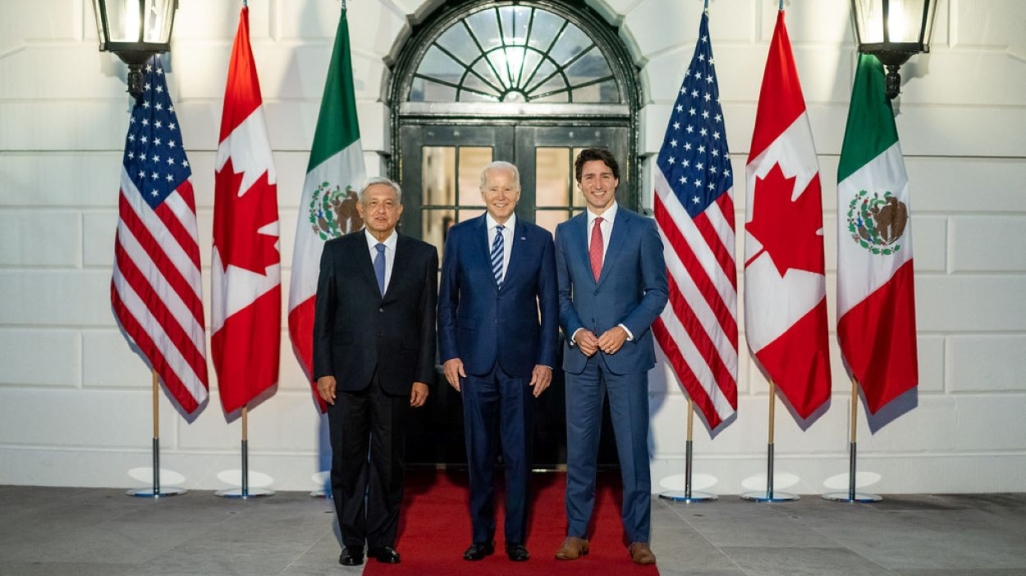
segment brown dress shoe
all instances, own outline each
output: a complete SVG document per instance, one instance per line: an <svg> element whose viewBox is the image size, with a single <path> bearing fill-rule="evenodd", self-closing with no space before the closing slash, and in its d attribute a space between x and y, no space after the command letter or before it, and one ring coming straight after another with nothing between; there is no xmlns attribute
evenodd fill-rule
<svg viewBox="0 0 1026 576"><path fill-rule="evenodd" d="M587 539L576 537L567 537L555 554L555 558L559 560L573 560L588 554L589 548L589 543Z"/></svg>
<svg viewBox="0 0 1026 576"><path fill-rule="evenodd" d="M635 564L643 565L654 564L656 563L656 558L648 543L634 542L628 547L629 554Z"/></svg>

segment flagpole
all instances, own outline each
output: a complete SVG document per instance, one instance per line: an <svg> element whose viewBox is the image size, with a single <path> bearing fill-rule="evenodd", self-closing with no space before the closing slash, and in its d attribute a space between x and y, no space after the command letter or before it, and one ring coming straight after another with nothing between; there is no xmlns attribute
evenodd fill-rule
<svg viewBox="0 0 1026 576"><path fill-rule="evenodd" d="M741 498L746 500L758 502L779 502L800 500L800 495L784 492L775 492L773 487L774 475L774 442L776 386L772 379L769 383L769 410L767 460L766 492L753 491L742 493Z"/></svg>
<svg viewBox="0 0 1026 576"><path fill-rule="evenodd" d="M824 500L853 503L870 503L882 500L881 495L856 492L856 466L857 446L858 384L855 378L851 376L851 400L849 456L849 487L847 493L840 492L826 493L821 496Z"/></svg>
<svg viewBox="0 0 1026 576"><path fill-rule="evenodd" d="M160 483L159 440L159 376L156 370L151 370L152 390L152 462L152 488L133 489L127 490L128 495L136 497L146 497L157 498L165 496L173 496L186 493L185 489L173 487L161 489Z"/></svg>
<svg viewBox="0 0 1026 576"><path fill-rule="evenodd" d="M250 488L248 474L248 406L243 406L241 415L242 423L241 456L241 488L226 489L215 492L216 496L227 498L231 498L246 499L273 496L276 491L260 488Z"/></svg>
<svg viewBox="0 0 1026 576"><path fill-rule="evenodd" d="M717 500L718 496L714 494L703 492L692 492L693 431L694 401L689 395L688 400L688 408L686 436L685 479L685 489L683 492L677 491L671 491L660 493L658 498L679 502L689 503L696 502L704 502Z"/></svg>

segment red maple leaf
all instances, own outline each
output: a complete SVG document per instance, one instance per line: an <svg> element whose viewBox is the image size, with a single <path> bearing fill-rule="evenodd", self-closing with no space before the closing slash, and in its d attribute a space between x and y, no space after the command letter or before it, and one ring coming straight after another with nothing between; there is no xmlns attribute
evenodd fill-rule
<svg viewBox="0 0 1026 576"><path fill-rule="evenodd" d="M238 195L244 173L235 173L230 158L215 176L214 245L217 249L225 270L230 265L264 275L267 267L280 262L279 252L275 245L279 237L260 233L256 231L268 224L278 221L276 198L276 186L269 184L267 171L263 173L243 195Z"/></svg>
<svg viewBox="0 0 1026 576"><path fill-rule="evenodd" d="M796 177L786 178L778 163L762 178L758 178L753 195L753 220L746 225L746 230L760 242L782 276L790 269L803 270L819 274L825 273L823 238L819 232L822 228L822 213L819 174L815 175L806 188L796 199L792 200ZM753 261L761 251L748 260Z"/></svg>

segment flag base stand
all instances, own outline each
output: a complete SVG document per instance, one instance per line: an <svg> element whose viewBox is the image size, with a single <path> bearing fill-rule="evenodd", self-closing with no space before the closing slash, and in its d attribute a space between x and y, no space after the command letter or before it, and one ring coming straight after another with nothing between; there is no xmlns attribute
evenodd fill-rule
<svg viewBox="0 0 1026 576"><path fill-rule="evenodd" d="M860 493L856 491L857 438L858 395L857 382L852 376L850 416L849 466L849 488L847 492L836 492L823 494L822 498L829 501L853 503L874 503L883 500L882 496L876 494Z"/></svg>
<svg viewBox="0 0 1026 576"><path fill-rule="evenodd" d="M677 490L664 492L659 494L660 499L683 503L696 503L714 501L718 499L718 495L692 490L692 478L693 444L692 438L693 430L693 418L694 408L693 401L689 396L688 401L688 414L686 434L685 472L685 490L681 491Z"/></svg>
<svg viewBox="0 0 1026 576"><path fill-rule="evenodd" d="M686 491L667 491L659 494L658 498L681 503L694 503L714 501L718 499L718 495L697 491L693 491L689 493Z"/></svg>
<svg viewBox="0 0 1026 576"><path fill-rule="evenodd" d="M273 496L276 491L259 488L251 488L244 490L241 488L235 488L216 491L215 495L219 497L237 499L246 499Z"/></svg>
<svg viewBox="0 0 1026 576"><path fill-rule="evenodd" d="M829 501L855 503L874 503L882 500L882 496L876 494L860 493L857 492L853 494L848 492L836 492L832 493L827 493L822 495L822 498Z"/></svg>
<svg viewBox="0 0 1026 576"><path fill-rule="evenodd" d="M175 496L187 493L186 489L171 487L172 488L162 487L155 490L152 488L130 489L125 493L130 496L144 498L153 498L155 499L165 497Z"/></svg>
<svg viewBox="0 0 1026 576"><path fill-rule="evenodd" d="M130 489L126 491L127 496L158 499L164 497L176 496L187 493L186 489L174 487L160 487L160 455L158 393L159 389L159 376L155 370L151 370L152 394L152 410L153 434L151 446L152 458L152 486L148 488Z"/></svg>
<svg viewBox="0 0 1026 576"><path fill-rule="evenodd" d="M766 491L751 491L740 494L741 498L748 501L773 503L780 502L796 501L801 498L798 494L774 491L774 436L776 387L774 381L769 381L769 402L768 433Z"/></svg>
<svg viewBox="0 0 1026 576"><path fill-rule="evenodd" d="M743 493L739 496L744 500L758 502L767 502L771 503L780 502L795 501L800 500L800 496L796 494L784 492L764 492L752 491Z"/></svg>
<svg viewBox="0 0 1026 576"><path fill-rule="evenodd" d="M241 486L237 488L226 489L215 492L215 495L219 497L237 499L247 499L273 496L276 491L260 488L249 488L248 461L248 407L244 406L242 410L241 475Z"/></svg>

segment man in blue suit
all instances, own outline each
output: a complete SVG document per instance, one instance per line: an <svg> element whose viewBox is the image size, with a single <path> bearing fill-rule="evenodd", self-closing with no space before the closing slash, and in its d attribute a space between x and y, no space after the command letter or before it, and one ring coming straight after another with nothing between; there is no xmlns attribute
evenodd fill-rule
<svg viewBox="0 0 1026 576"><path fill-rule="evenodd" d="M555 240L561 327L566 338L563 365L566 376L567 462L566 512L568 520L567 537L555 555L557 559L572 560L589 553L587 529L594 507L596 466L603 404L608 395L623 484L622 520L632 560L639 564L654 564L656 559L649 546L651 487L648 444L649 413L647 372L655 365L653 338L650 327L668 301L668 288L663 249L654 221L618 206L614 195L619 182L619 166L609 150L585 149L575 161L575 177L587 203L587 211L557 226Z"/></svg>
<svg viewBox="0 0 1026 576"><path fill-rule="evenodd" d="M481 174L481 193L487 208L486 214L450 228L445 244L437 315L440 354L447 382L462 395L467 453L470 472L470 507L473 540L463 559L476 562L493 553L495 528L493 476L497 445L501 444L506 480L505 550L510 560L525 561L530 557L525 544L534 401L550 384L557 351L558 331L558 305L553 239L547 230L518 218L514 210L521 193L518 169L509 162L492 162Z"/></svg>

